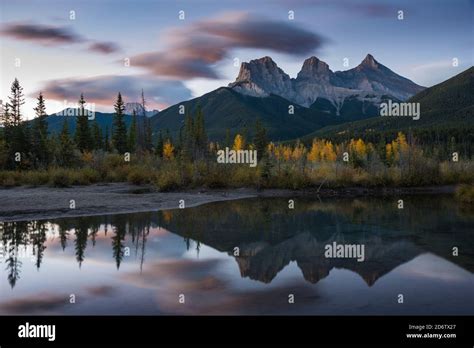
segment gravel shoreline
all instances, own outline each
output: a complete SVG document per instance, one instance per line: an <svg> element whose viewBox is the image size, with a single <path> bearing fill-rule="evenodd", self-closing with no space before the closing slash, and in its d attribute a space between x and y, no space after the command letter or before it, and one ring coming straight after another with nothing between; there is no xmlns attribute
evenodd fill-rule
<svg viewBox="0 0 474 348"><path fill-rule="evenodd" d="M355 188L297 190L299 191L277 189L259 190L247 188L233 189L195 189L182 192L157 192L151 187L133 185L125 183L112 183L86 186L76 186L65 188L54 188L45 186L37 187L17 187L5 189L0 189L0 221L17 221L97 215L103 215L163 210L178 208L180 200L184 200L186 208L212 202L257 197L345 197L418 194L450 194L454 192L454 186L445 186L414 188ZM75 209L70 208L70 200L75 200Z"/></svg>

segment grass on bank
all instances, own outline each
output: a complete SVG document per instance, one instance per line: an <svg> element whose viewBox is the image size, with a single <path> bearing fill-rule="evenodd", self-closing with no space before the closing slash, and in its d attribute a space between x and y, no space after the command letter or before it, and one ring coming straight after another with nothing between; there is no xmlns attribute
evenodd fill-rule
<svg viewBox="0 0 474 348"><path fill-rule="evenodd" d="M405 166L394 165L388 166L381 163L374 163L361 167L337 161L299 164L287 162L281 163L274 163L269 160L262 160L257 167L253 168L243 164L220 164L210 161L183 162L176 159L167 160L157 159L152 156L145 156L129 163L124 163L120 155L107 155L77 168L66 168L54 167L43 170L13 171L0 171L0 187L10 187L23 185L32 186L48 185L54 187L66 187L74 185L88 185L97 183L126 182L138 185L154 185L159 191L168 191L201 187L214 188L237 188L242 187L265 188L301 189L324 187L338 188L351 186L374 187L389 187L464 184L472 184L460 186L458 195L462 201L471 202L474 196L472 187L474 168L474 161L436 163L433 161L425 160Z"/></svg>

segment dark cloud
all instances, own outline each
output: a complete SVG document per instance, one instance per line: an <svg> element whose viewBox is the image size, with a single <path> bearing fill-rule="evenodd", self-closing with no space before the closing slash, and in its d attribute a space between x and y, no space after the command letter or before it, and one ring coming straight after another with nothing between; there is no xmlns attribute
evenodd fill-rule
<svg viewBox="0 0 474 348"><path fill-rule="evenodd" d="M98 42L94 43L89 46L89 50L92 51L104 54L108 54L113 53L119 51L119 46L116 44L112 42Z"/></svg>
<svg viewBox="0 0 474 348"><path fill-rule="evenodd" d="M47 81L41 90L46 98L61 101L67 100L70 102L75 102L82 91L87 101L98 104L108 106L113 105L118 92L120 91L126 102L132 102L139 101L142 87L147 98L147 102L150 108L163 108L177 102L191 98L191 91L180 81L161 80L144 76L117 76L108 75L89 78L70 78ZM36 92L31 95L35 96L39 93Z"/></svg>
<svg viewBox="0 0 474 348"><path fill-rule="evenodd" d="M156 75L183 78L193 78L197 77L212 78L218 78L213 65L226 57L233 48L252 48L267 49L277 52L298 56L312 53L321 46L324 41L320 36L297 26L286 21L278 21L261 18L255 18L242 12L221 14L218 18L201 21L184 28L175 28L167 31L165 37L167 45L166 50L145 53L132 57L131 65L142 67L147 69Z"/></svg>
<svg viewBox="0 0 474 348"><path fill-rule="evenodd" d="M144 67L157 76L161 76L185 78L194 78L198 77L211 78L218 78L218 76L210 65L210 63L198 57L193 58L189 57L177 57L173 58L171 53L154 52L150 52L131 57L131 64L135 66Z"/></svg>
<svg viewBox="0 0 474 348"><path fill-rule="evenodd" d="M221 39L217 44L225 44L229 48L239 47L246 48L253 48L270 49L276 52L280 52L293 55L302 55L309 54L321 46L323 40L319 35L296 26L287 21L283 21L267 20L248 16L244 16L233 21L222 20L214 21L206 21L198 23L192 30L206 33Z"/></svg>
<svg viewBox="0 0 474 348"><path fill-rule="evenodd" d="M69 29L65 27L55 27L43 25L12 23L4 26L1 31L2 34L16 39L36 42L47 45L69 44L83 42L85 39L74 33Z"/></svg>
<svg viewBox="0 0 474 348"><path fill-rule="evenodd" d="M51 46L70 44L75 44L87 42L91 42L88 48L90 51L103 54L108 54L116 52L120 49L116 43L110 42L94 42L77 34L67 27L55 27L46 25L17 23L10 23L4 25L0 31L0 34L15 39L38 43L42 45Z"/></svg>

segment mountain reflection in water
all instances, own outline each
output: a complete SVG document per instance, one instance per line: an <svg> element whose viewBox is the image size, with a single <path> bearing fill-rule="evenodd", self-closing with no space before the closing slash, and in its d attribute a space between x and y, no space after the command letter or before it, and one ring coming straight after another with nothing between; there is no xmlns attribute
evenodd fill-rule
<svg viewBox="0 0 474 348"><path fill-rule="evenodd" d="M296 199L295 210L288 209L288 200L280 198L251 199L213 203L193 208L144 213L59 219L49 221L1 222L2 257L0 314L474 314L474 213L457 204L448 196L416 196L404 198L404 210L397 209L395 198L334 199L321 201L317 199ZM335 241L339 244L365 244L365 262L359 262L355 259L329 259L324 256L324 246ZM397 294L404 294L405 304L397 304ZM185 305L178 302L179 293L187 296ZM288 304L288 294L295 294L295 304ZM77 297L77 303L70 304L70 293ZM453 247L459 248L459 256L453 256Z"/></svg>

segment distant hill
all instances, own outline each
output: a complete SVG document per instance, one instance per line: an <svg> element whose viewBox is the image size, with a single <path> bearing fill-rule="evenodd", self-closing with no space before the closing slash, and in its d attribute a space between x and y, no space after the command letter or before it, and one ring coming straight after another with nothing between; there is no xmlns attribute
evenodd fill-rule
<svg viewBox="0 0 474 348"><path fill-rule="evenodd" d="M267 129L269 137L275 140L285 140L304 135L309 131L323 127L333 121L331 115L294 104L284 98L274 95L262 98L244 95L224 86L200 97L177 104L152 117L152 125L154 130L161 129L169 129L172 135L178 135L180 129L184 124L185 115L179 113L180 104L184 106L186 112L194 115L199 106L204 114L206 130L210 139L217 140L223 140L226 134L226 130L230 129L232 133L241 132L247 127L249 134L253 132L256 120L259 119ZM294 114L288 114L290 104L294 106Z"/></svg>
<svg viewBox="0 0 474 348"><path fill-rule="evenodd" d="M378 117L325 127L305 136L303 140L307 140L317 137L340 140L345 140L349 138L370 136L371 133L379 132L393 133L398 131L435 129L439 130L458 129L466 132L474 128L474 66L465 71L441 83L422 91L407 101L420 103L420 120L414 120L408 117Z"/></svg>
<svg viewBox="0 0 474 348"><path fill-rule="evenodd" d="M56 113L47 117L46 120L48 124L48 131L52 134L59 133L63 126L64 121L66 118L68 125L70 133L75 133L76 121L76 116L58 116ZM98 123L104 133L107 127L110 133L112 128L113 120L113 113L107 113L95 112L95 119L88 121L91 126L94 121ZM128 115L124 115L124 120L128 128L131 123L132 116ZM138 123L142 122L143 116L137 116ZM67 108L63 112L64 115L67 115Z"/></svg>

